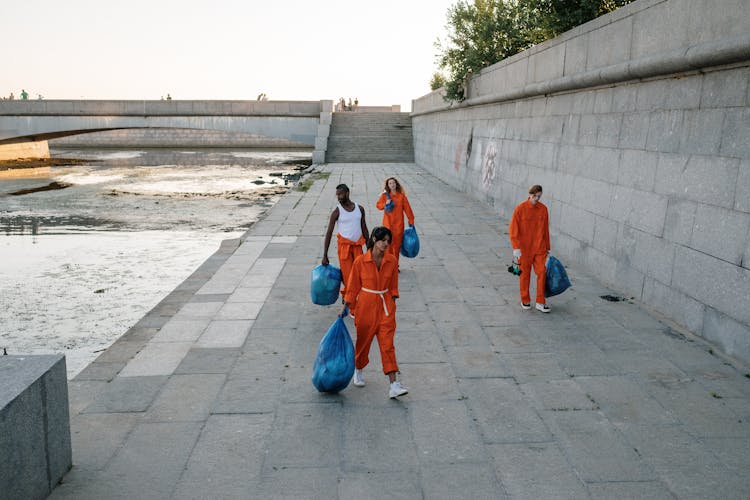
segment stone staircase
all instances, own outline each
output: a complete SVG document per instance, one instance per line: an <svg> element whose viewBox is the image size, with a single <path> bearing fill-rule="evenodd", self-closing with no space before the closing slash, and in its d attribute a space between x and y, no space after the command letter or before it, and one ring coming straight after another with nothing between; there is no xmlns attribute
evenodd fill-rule
<svg viewBox="0 0 750 500"><path fill-rule="evenodd" d="M410 163L414 161L414 154L410 113L396 112L333 112L325 159L326 163Z"/></svg>

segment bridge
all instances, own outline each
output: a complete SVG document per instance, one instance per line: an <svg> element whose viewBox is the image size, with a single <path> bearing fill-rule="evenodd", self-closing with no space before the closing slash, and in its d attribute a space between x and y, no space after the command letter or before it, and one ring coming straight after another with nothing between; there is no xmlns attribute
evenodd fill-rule
<svg viewBox="0 0 750 500"><path fill-rule="evenodd" d="M245 133L287 140L312 147L323 156L327 139L333 102L329 100L313 101L248 101L202 100L15 100L0 102L0 157L17 157L19 147L35 145L30 151L48 155L47 140L66 136L110 130L152 128L172 128L214 130Z"/></svg>

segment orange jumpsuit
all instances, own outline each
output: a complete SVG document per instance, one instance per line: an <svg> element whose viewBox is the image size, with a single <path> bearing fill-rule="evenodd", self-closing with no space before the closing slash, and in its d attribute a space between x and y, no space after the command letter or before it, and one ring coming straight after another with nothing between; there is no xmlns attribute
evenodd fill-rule
<svg viewBox="0 0 750 500"><path fill-rule="evenodd" d="M343 297L345 294L346 284L350 275L353 264L357 257L361 256L363 253L362 247L365 243L365 239L362 235L359 240L355 242L344 237L340 234L337 234L337 252L339 260L339 263L342 274L342 282L341 293Z"/></svg>
<svg viewBox="0 0 750 500"><path fill-rule="evenodd" d="M516 207L512 216L509 229L511 244L514 249L521 249L521 256L519 260L519 265L522 272L520 276L520 291L522 303L531 303L529 290L532 265L537 278L536 303L545 304L544 292L546 277L546 269L545 264L547 254L550 248L548 210L546 206L540 202L533 204L527 199Z"/></svg>
<svg viewBox="0 0 750 500"><path fill-rule="evenodd" d="M398 265L396 259L386 251L379 271L372 257L372 252L368 251L354 262L347 286L345 299L351 308L356 308L355 325L356 329L355 358L355 367L362 370L369 362L369 353L373 338L377 337L384 374L399 371L395 354L394 339L396 327L396 306L394 298L398 298Z"/></svg>
<svg viewBox="0 0 750 500"><path fill-rule="evenodd" d="M388 248L388 252L395 256L398 262L404 230L404 214L406 214L409 224L414 224L414 215L406 195L399 192L393 192L390 194L395 206L392 211L388 213L384 212L382 225L390 229L392 234L392 240ZM382 193L376 203L376 208L383 211L388 200L385 193Z"/></svg>

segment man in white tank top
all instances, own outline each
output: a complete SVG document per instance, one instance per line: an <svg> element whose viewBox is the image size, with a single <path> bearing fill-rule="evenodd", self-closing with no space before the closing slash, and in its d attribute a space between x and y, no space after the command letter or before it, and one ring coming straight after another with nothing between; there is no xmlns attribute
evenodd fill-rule
<svg viewBox="0 0 750 500"><path fill-rule="evenodd" d="M333 232L334 225L338 222L337 244L339 263L343 278L341 292L343 297L354 260L363 253L362 247L369 236L365 218L365 209L349 199L349 188L345 184L341 184L336 187L336 193L338 204L331 214L325 238L322 261L323 265L329 265L328 250Z"/></svg>

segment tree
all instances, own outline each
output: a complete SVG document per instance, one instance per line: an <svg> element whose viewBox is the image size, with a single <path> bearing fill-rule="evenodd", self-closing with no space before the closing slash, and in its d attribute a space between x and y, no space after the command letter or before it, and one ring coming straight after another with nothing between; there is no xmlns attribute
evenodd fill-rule
<svg viewBox="0 0 750 500"><path fill-rule="evenodd" d="M447 42L436 41L435 45L438 50L437 61L439 67L447 71L448 75L445 85L447 101L461 102L466 96L466 83L471 74L577 26L628 3L633 0L472 0L460 0L447 10Z"/></svg>
<svg viewBox="0 0 750 500"><path fill-rule="evenodd" d="M446 83L446 79L444 75L439 72L435 72L432 77L430 81L430 89L433 91L438 89L444 87Z"/></svg>

